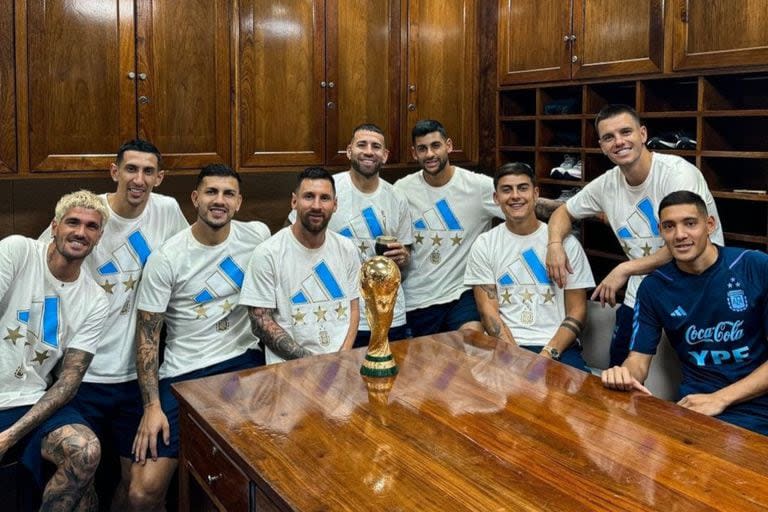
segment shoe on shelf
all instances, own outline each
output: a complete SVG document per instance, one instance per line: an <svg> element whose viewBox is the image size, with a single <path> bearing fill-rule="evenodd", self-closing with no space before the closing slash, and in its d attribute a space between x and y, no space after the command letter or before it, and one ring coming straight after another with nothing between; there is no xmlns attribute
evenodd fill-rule
<svg viewBox="0 0 768 512"><path fill-rule="evenodd" d="M551 169L550 173L550 177L557 179L565 179L566 171L574 167L576 163L576 159L572 156L568 154L565 154L563 163L558 166Z"/></svg>
<svg viewBox="0 0 768 512"><path fill-rule="evenodd" d="M561 190L560 195L556 199L557 201L561 201L565 202L576 194L580 189L580 187L574 187L572 188L565 188Z"/></svg>
<svg viewBox="0 0 768 512"><path fill-rule="evenodd" d="M565 170L565 174L564 179L581 180L582 178L582 172L583 164L581 160L579 160L570 168Z"/></svg>
<svg viewBox="0 0 768 512"><path fill-rule="evenodd" d="M649 149L696 149L697 145L697 141L687 133L684 131L678 131L676 132L665 132L660 135L649 138L646 144Z"/></svg>
<svg viewBox="0 0 768 512"><path fill-rule="evenodd" d="M564 98L550 101L544 105L544 114L551 115L560 115L577 113L579 104L578 98L573 97L569 98Z"/></svg>

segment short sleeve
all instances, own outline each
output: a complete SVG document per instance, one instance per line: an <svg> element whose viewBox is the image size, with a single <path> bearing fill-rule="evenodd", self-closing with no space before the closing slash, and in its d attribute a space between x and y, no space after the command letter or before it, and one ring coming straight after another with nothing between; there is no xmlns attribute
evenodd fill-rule
<svg viewBox="0 0 768 512"><path fill-rule="evenodd" d="M137 309L153 313L164 313L170 300L171 295L173 288L173 272L170 263L161 250L151 254L144 269L138 291L137 300Z"/></svg>
<svg viewBox="0 0 768 512"><path fill-rule="evenodd" d="M471 247L466 266L464 278L464 284L467 286L495 284L495 278L490 260L488 256L489 252L488 250L487 237L481 235Z"/></svg>
<svg viewBox="0 0 768 512"><path fill-rule="evenodd" d="M102 337L106 322L109 310L109 304L107 298L102 290L98 290L89 300L92 306L84 321L71 340L67 341L67 348L72 348L84 351L93 354L97 351L99 343Z"/></svg>
<svg viewBox="0 0 768 512"><path fill-rule="evenodd" d="M654 301L653 280L652 276L648 276L641 284L638 290L635 303L633 317L633 330L629 350L651 355L655 354L661 338L662 328L662 324L653 306Z"/></svg>
<svg viewBox="0 0 768 512"><path fill-rule="evenodd" d="M239 300L239 304L246 306L253 307L276 308L278 303L276 294L278 289L279 284L277 280L276 270L269 252L264 249L263 245L259 245L254 251L249 262Z"/></svg>
<svg viewBox="0 0 768 512"><path fill-rule="evenodd" d="M591 288L595 286L595 282L588 259L580 243L572 236L568 236L564 241L564 247L570 263L574 272L573 275L569 277L565 287L567 289L576 289Z"/></svg>
<svg viewBox="0 0 768 512"><path fill-rule="evenodd" d="M606 173L598 178L590 182L575 195L566 201L566 208L571 217L577 219L581 219L593 216L603 211L603 207L601 203L601 198L603 194L603 183L606 178Z"/></svg>

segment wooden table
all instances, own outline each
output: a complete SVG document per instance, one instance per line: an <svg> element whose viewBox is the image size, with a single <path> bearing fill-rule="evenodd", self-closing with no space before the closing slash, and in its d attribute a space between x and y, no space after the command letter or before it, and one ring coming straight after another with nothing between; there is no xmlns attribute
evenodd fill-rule
<svg viewBox="0 0 768 512"><path fill-rule="evenodd" d="M207 501L224 510L381 511L502 511L656 510L683 511L730 510L742 512L768 510L768 439L652 397L605 390L597 378L485 336L447 333L391 344L401 371L386 392L387 381L368 384L358 373L365 352L357 350L176 384L182 417L180 479L182 509L205 509Z"/></svg>

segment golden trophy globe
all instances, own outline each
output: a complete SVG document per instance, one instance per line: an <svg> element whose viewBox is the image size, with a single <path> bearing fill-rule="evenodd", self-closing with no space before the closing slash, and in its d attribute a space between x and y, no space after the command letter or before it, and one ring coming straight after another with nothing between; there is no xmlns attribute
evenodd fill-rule
<svg viewBox="0 0 768 512"><path fill-rule="evenodd" d="M363 363L360 372L363 376L372 377L389 377L397 374L398 368L389 347L388 333L393 319L393 312L401 278L400 272L396 264L389 258L382 256L375 256L362 264L360 289L365 302L366 316L371 332L369 346Z"/></svg>

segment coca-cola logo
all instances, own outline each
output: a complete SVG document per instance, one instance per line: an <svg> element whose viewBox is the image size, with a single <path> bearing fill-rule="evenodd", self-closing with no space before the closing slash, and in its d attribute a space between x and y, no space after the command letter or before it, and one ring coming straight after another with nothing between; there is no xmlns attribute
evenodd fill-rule
<svg viewBox="0 0 768 512"><path fill-rule="evenodd" d="M722 321L713 327L699 328L694 325L689 326L685 334L686 342L690 345L694 345L707 342L712 343L719 343L735 341L741 339L744 334L742 327L744 320L736 321Z"/></svg>

